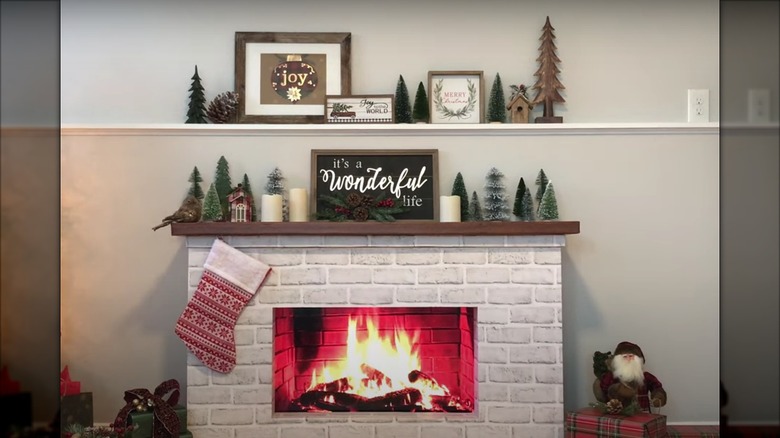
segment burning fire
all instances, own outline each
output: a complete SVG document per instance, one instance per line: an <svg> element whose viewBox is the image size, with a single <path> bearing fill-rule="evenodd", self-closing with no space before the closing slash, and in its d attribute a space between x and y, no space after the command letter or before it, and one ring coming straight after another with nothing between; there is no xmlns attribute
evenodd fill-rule
<svg viewBox="0 0 780 438"><path fill-rule="evenodd" d="M402 407L408 410L417 406L425 410L436 410L471 411L456 397L451 397L449 389L421 371L421 362L416 346L419 336L419 330L412 333L394 326L392 336L382 336L373 316L349 317L345 361L313 371L311 383L307 391L299 400L305 404L313 404L320 408L329 404L349 410L360 410L359 405L374 405L392 410ZM365 318L365 332L358 336L358 325Z"/></svg>

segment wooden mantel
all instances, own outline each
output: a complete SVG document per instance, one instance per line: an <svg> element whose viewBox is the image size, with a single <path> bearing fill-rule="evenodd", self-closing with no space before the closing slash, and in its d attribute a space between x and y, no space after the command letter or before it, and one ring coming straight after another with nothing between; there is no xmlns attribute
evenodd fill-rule
<svg viewBox="0 0 780 438"><path fill-rule="evenodd" d="M220 222L174 223L170 228L173 236L251 236L274 235L325 235L340 236L375 235L478 236L495 236L499 235L516 236L557 235L578 234L580 230L580 221L491 222L475 222L445 223L429 221L377 222L341 222L314 221L310 222L258 222L242 223Z"/></svg>

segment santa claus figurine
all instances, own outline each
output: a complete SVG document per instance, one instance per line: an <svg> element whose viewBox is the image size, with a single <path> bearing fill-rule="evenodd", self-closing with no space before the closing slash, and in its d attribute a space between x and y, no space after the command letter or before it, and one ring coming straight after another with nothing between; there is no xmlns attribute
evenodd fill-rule
<svg viewBox="0 0 780 438"><path fill-rule="evenodd" d="M617 399L624 408L636 401L642 411L650 412L650 407L663 407L667 401L667 395L660 381L651 373L644 371L645 358L641 348L632 342L619 342L612 355L605 361L606 369L602 372L597 372L597 378L594 384L594 392L598 401L605 403L616 403L612 401ZM597 352L594 359L601 354Z"/></svg>

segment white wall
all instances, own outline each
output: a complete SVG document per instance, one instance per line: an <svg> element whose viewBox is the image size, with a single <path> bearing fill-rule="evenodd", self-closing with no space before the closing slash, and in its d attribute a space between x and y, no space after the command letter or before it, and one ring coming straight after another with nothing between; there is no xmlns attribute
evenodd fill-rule
<svg viewBox="0 0 780 438"><path fill-rule="evenodd" d="M62 143L62 328L62 360L96 391L96 421L109 421L121 404L122 391L133 386L152 386L169 377L184 379L184 349L171 330L185 303L186 258L182 240L149 228L179 204L191 167L198 165L208 183L219 155L227 156L235 180L247 171L257 193L267 173L277 164L289 178L288 187L308 184L310 148L421 147L440 149L441 190L449 190L456 171L463 172L468 190L479 190L488 167L496 165L507 174L509 187L521 176L531 181L542 166L555 182L562 218L582 222L582 234L569 238L564 257L564 313L565 407L572 410L591 402L592 351L612 349L622 339L641 344L651 369L668 387L670 421L717 421L718 293L718 145L717 135L675 133L652 135L577 135L344 137L266 136L65 136ZM718 120L718 3L713 1L512 3L499 1L355 2L346 1L273 3L227 2L209 4L182 2L138 3L71 0L62 5L62 119L64 123L182 123L194 64L198 65L209 98L233 87L233 32L238 31L350 31L353 35L353 93L392 93L400 73L412 89L431 70L483 69L490 84L497 71L505 83L532 83L539 33L547 14L555 27L567 103L555 110L567 122L685 122L687 88L710 88L712 120ZM702 360L713 362L697 373L686 372ZM694 198L676 196L682 188Z"/></svg>

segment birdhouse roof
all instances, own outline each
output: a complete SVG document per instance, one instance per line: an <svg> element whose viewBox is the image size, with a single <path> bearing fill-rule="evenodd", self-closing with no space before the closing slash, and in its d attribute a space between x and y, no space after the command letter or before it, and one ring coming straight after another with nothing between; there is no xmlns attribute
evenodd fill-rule
<svg viewBox="0 0 780 438"><path fill-rule="evenodd" d="M532 109L534 105L534 104L521 93L517 93L517 95L511 100L507 106L507 109L511 109L517 102L517 101L521 99L525 102L528 107Z"/></svg>

